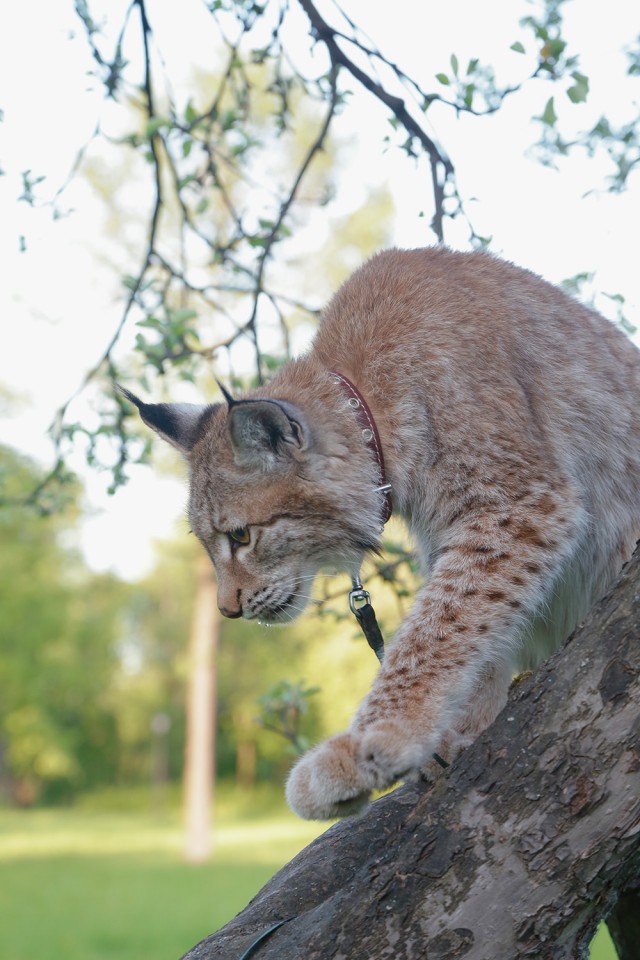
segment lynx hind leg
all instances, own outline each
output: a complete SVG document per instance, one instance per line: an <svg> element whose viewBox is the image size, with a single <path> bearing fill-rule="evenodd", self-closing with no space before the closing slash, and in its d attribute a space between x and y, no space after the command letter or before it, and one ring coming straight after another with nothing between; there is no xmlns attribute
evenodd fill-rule
<svg viewBox="0 0 640 960"><path fill-rule="evenodd" d="M449 765L490 725L506 705L508 692L513 676L513 669L509 663L502 661L485 665L467 703L462 709L449 730L444 733L435 752L441 758ZM429 780L445 772L443 767L436 759L431 759L419 772Z"/></svg>

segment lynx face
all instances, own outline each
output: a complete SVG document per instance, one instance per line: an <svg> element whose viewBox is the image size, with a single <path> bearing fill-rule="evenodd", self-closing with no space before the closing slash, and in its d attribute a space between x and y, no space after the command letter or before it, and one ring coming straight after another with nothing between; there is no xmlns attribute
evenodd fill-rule
<svg viewBox="0 0 640 960"><path fill-rule="evenodd" d="M328 567L354 573L359 569L364 553L377 547L375 514L369 503L340 495L347 481L341 447L330 448L315 440L314 432L300 412L290 403L268 399L236 401L227 396L228 404L204 407L185 405L145 404L123 390L138 407L143 419L186 455L191 471L189 517L191 528L206 549L217 572L219 608L225 617L255 619L265 624L289 622L302 612L310 600L313 580L321 569Z"/></svg>
<svg viewBox="0 0 640 960"><path fill-rule="evenodd" d="M290 621L303 611L309 601L314 578L321 569L328 567L347 569L359 566L365 546L360 533L354 529L346 532L344 526L337 522L320 490L316 495L300 491L301 483L295 476L290 478L261 476L256 484L240 483L232 487L227 476L221 500L216 499L214 482L206 473L192 476L190 519L192 528L205 547L215 567L218 581L218 602L221 612L228 617L243 617L270 624Z"/></svg>

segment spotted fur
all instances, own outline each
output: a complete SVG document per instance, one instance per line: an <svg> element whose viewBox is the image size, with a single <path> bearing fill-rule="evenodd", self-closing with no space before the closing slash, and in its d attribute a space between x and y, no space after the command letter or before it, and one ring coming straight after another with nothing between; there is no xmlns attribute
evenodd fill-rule
<svg viewBox="0 0 640 960"><path fill-rule="evenodd" d="M640 534L640 356L624 335L599 316L534 275L482 253L456 253L441 248L380 253L355 273L330 302L309 353L283 367L269 385L239 400L204 408L137 403L144 419L185 453L191 470L190 521L217 569L220 608L224 614L275 622L288 620L304 608L313 576L327 563L356 573L365 552L377 547L383 495L374 491L378 470L341 388L328 371L339 371L355 384L368 403L380 432L396 513L405 518L420 551L425 580L350 728L309 751L293 768L286 788L290 806L304 818L326 818L359 810L373 790L428 769L434 750L450 759L492 721L503 706L513 671L536 662L566 637L628 559Z"/></svg>

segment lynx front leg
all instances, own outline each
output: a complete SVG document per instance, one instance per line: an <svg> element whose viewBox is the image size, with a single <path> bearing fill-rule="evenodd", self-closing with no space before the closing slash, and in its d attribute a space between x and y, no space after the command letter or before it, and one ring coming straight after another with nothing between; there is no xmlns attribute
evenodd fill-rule
<svg viewBox="0 0 640 960"><path fill-rule="evenodd" d="M472 716L474 728L467 733L476 736L482 723L489 724L502 707L508 684L509 651L523 624L541 607L576 546L581 528L580 513L567 498L554 497L548 490L506 512L481 514L459 520L450 530L428 585L423 588L409 617L403 623L369 693L354 718L349 731L321 744L300 760L291 773L286 793L293 810L303 817L318 819L349 813L366 802L372 789L386 788L400 778L424 768L449 731L465 728L465 716ZM501 664L499 684L494 675L483 695L482 677L492 664Z"/></svg>
<svg viewBox="0 0 640 960"><path fill-rule="evenodd" d="M506 703L509 689L513 678L513 667L509 661L502 660L487 664L480 672L476 685L469 698L457 716L453 726L441 736L436 752L450 764L457 758L459 754L477 738L479 734L491 724ZM442 767L434 758L429 758L425 767L421 768L420 773L425 779L434 779L443 773Z"/></svg>

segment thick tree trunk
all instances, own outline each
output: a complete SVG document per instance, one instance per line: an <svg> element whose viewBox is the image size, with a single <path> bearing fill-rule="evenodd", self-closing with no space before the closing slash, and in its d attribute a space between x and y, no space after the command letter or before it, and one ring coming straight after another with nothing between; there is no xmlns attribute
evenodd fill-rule
<svg viewBox="0 0 640 960"><path fill-rule="evenodd" d="M532 677L515 686L507 706L498 719L436 784L408 784L374 803L364 815L336 824L279 872L236 919L191 950L183 960L237 960L263 934L284 920L247 955L264 960L405 960L515 960L519 958L584 958L598 921L610 913L620 949L631 939L634 953L620 953L624 960L637 960L640 951L630 915L640 883L640 644L640 552L636 552L614 589L593 611L571 640Z"/></svg>

